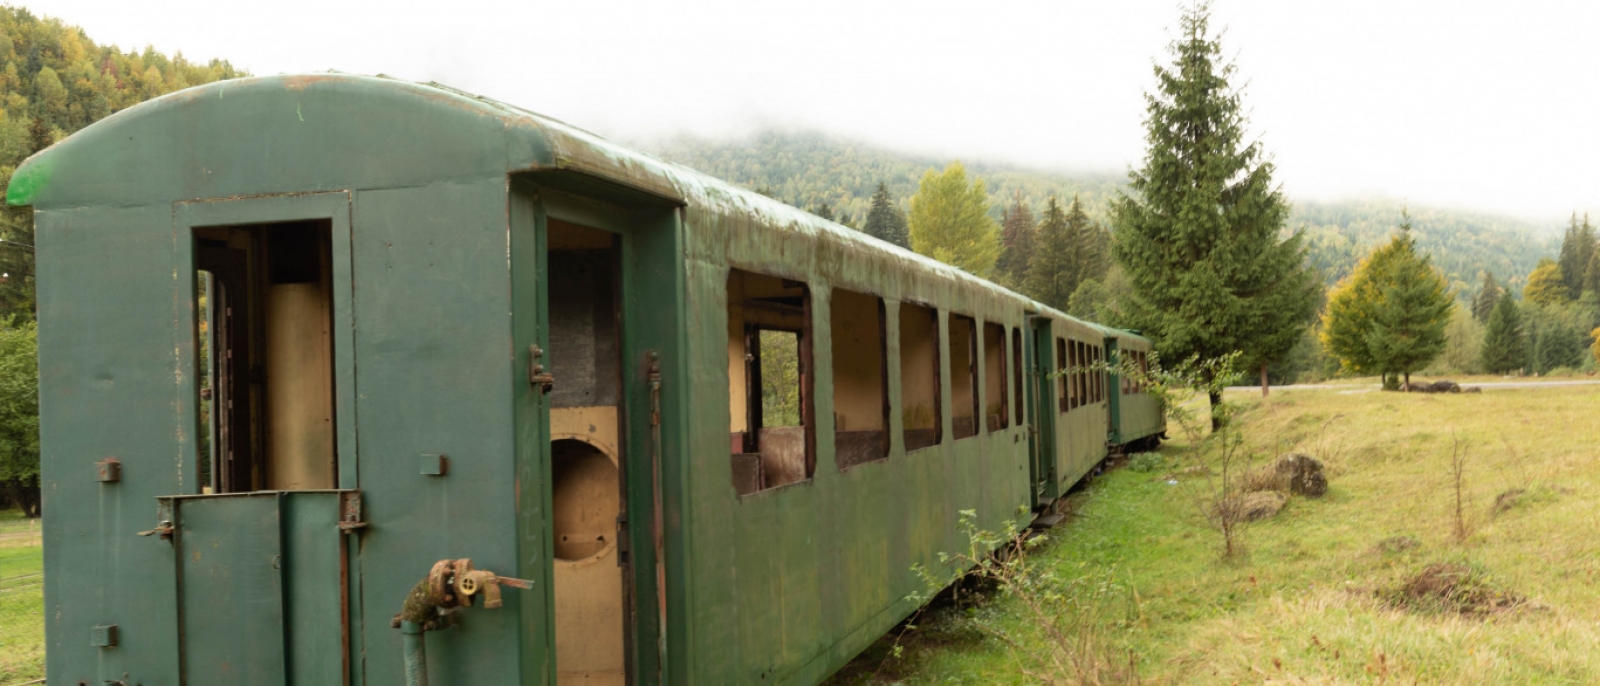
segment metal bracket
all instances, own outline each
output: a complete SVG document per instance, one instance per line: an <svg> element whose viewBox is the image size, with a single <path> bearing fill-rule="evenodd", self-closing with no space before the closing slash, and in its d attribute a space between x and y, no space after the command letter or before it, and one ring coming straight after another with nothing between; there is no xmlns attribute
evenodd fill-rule
<svg viewBox="0 0 1600 686"><path fill-rule="evenodd" d="M341 493L341 515L338 527L342 533L347 534L355 533L369 525L363 521L362 505L359 491L349 491Z"/></svg>
<svg viewBox="0 0 1600 686"><path fill-rule="evenodd" d="M538 362L542 357L543 351L537 343L529 345L528 376L528 383L541 389L543 393L548 394L553 390L554 380L553 375L545 371L544 366Z"/></svg>

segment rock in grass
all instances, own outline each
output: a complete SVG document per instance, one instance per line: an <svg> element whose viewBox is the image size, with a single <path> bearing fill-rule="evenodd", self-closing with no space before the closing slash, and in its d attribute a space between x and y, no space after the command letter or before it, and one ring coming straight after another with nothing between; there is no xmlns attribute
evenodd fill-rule
<svg viewBox="0 0 1600 686"><path fill-rule="evenodd" d="M1256 491L1226 498L1216 503L1211 513L1214 518L1224 518L1232 522L1253 522L1271 517L1281 510L1287 499L1284 495L1275 491Z"/></svg>
<svg viewBox="0 0 1600 686"><path fill-rule="evenodd" d="M1461 392L1461 387L1455 382L1446 380L1442 380L1430 384L1427 392L1434 393L1456 393Z"/></svg>
<svg viewBox="0 0 1600 686"><path fill-rule="evenodd" d="M1327 489L1327 482L1323 472L1323 465L1317 460L1307 455L1295 453L1280 456L1276 464L1275 471L1277 486L1280 490L1286 490L1292 494L1319 497L1325 494Z"/></svg>

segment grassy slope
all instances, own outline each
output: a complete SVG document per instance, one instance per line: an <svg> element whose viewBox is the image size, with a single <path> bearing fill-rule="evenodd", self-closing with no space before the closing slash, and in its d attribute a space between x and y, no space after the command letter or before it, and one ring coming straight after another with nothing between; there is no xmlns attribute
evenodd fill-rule
<svg viewBox="0 0 1600 686"><path fill-rule="evenodd" d="M1479 395L1434 396L1324 391L1281 392L1268 399L1239 393L1248 445L1260 464L1286 449L1326 456L1332 490L1321 500L1294 498L1277 518L1246 529L1247 559L1220 562L1220 538L1199 513L1208 480L1179 475L1175 487L1157 474L1118 469L1081 496L1080 516L1062 527L1040 557L1068 577L1090 575L1115 581L1121 591L1100 601L1108 654L1125 664L1131 656L1143 683L1484 683L1600 683L1600 539L1600 474L1593 444L1600 435L1600 389L1491 390ZM910 683L1027 683L1016 656L999 641L977 635L947 612L905 638L905 656L885 659L887 640L859 660L840 682L892 680ZM1374 591L1395 587L1430 562L1459 561L1481 566L1502 588L1528 596L1533 608L1482 619L1416 614L1387 608ZM1453 435L1469 446L1465 490L1473 531L1465 543L1454 542L1450 458ZM1421 547L1398 553L1381 553L1375 544L1396 535L1416 537ZM1496 516L1492 511L1497 495L1514 488L1529 489L1521 504ZM1174 470L1191 462L1180 444L1167 447ZM1019 625L1017 604L1001 601L991 607Z"/></svg>

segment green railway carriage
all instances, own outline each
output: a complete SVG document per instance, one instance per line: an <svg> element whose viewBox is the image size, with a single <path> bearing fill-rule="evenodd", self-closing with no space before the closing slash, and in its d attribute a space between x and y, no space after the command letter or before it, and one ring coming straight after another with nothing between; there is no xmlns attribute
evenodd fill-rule
<svg viewBox="0 0 1600 686"><path fill-rule="evenodd" d="M1112 386L1109 444L1122 446L1129 450L1146 450L1155 448L1165 436L1166 426L1164 409L1154 395L1145 392L1138 378L1113 373L1108 381ZM1148 374L1153 346L1150 340L1130 331L1101 327L1104 331L1107 359L1120 366L1123 362Z"/></svg>
<svg viewBox="0 0 1600 686"><path fill-rule="evenodd" d="M623 684L818 683L912 611L913 566L965 545L954 524L965 509L989 528L1047 506L1105 456L1110 400L1130 401L1107 376L1074 368L1107 358L1104 332L974 277L736 187L614 145L556 120L437 86L346 75L259 77L184 90L111 116L30 159L14 175L7 202L35 208L38 254L48 667L50 684L355 684Z"/></svg>

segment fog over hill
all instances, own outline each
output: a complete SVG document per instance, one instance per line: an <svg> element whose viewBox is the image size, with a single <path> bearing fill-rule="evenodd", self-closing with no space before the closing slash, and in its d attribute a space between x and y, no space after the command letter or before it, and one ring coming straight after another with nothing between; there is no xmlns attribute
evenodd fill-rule
<svg viewBox="0 0 1600 686"><path fill-rule="evenodd" d="M770 195L779 200L810 211L826 203L842 223L860 225L868 210L870 196L881 181L903 207L927 169L946 166L950 159L897 151L816 131L771 129L740 137L724 139L684 136L632 143L666 159ZM1431 255L1461 296L1471 296L1484 269L1518 289L1539 258L1557 254L1562 225L1476 211L1410 205L1399 199L1373 197L1330 201L1297 201L1291 196L1294 208L1289 227L1305 229L1311 261L1331 284L1348 273L1365 253L1397 230L1403 209L1408 210L1419 247ZM962 160L970 174L985 180L995 217L1019 192L1036 210L1051 193L1066 199L1078 194L1095 220L1106 221L1109 201L1128 186L1125 172L1076 172L1039 170L974 158Z"/></svg>

